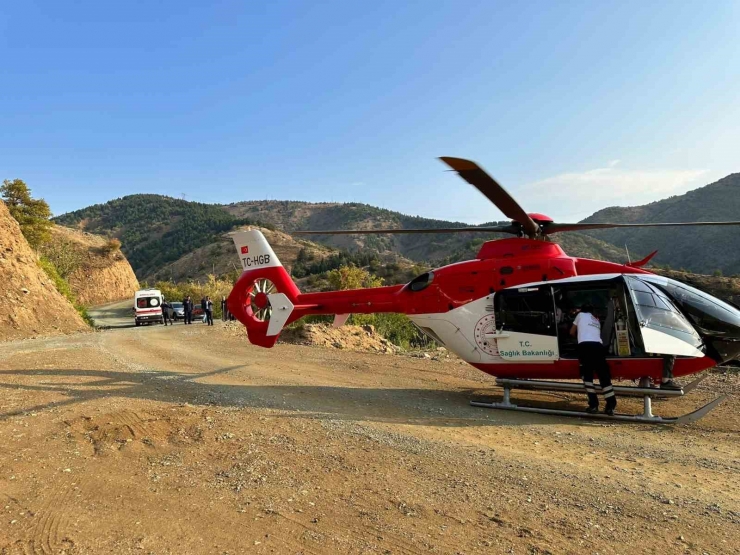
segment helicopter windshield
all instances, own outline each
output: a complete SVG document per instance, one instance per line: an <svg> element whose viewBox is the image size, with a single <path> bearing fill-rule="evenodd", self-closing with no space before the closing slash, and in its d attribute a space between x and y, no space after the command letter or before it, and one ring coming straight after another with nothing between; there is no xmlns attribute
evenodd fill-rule
<svg viewBox="0 0 740 555"><path fill-rule="evenodd" d="M632 276L625 276L633 297L634 304L642 325L673 336L696 347L700 346L702 342L700 336L672 301L670 295L654 284L645 281Z"/></svg>
<svg viewBox="0 0 740 555"><path fill-rule="evenodd" d="M646 275L640 276L641 280L654 284L664 291L687 316L696 327L700 333L716 337L728 337L737 338L740 331L740 310L698 289L672 279L659 276Z"/></svg>

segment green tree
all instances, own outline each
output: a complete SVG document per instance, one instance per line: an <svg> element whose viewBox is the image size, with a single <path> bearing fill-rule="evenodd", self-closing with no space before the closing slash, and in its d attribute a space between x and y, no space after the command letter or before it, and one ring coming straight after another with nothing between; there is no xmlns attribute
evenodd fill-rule
<svg viewBox="0 0 740 555"><path fill-rule="evenodd" d="M51 214L48 203L42 199L35 199L31 197L31 192L27 185L20 179L4 180L0 190L0 194L7 206L11 215L18 223L25 238L32 247L37 248L50 240L50 229L53 224L50 220Z"/></svg>
<svg viewBox="0 0 740 555"><path fill-rule="evenodd" d="M331 290L342 290L378 287L383 284L382 278L375 277L365 269L350 265L341 267L330 271L327 276Z"/></svg>

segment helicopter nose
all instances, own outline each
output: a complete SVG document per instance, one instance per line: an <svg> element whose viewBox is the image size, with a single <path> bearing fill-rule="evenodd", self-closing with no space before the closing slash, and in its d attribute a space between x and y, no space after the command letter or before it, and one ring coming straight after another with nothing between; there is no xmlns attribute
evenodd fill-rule
<svg viewBox="0 0 740 555"><path fill-rule="evenodd" d="M730 305L725 305L721 314L711 309L704 312L696 318L697 326L707 348L707 354L719 363L731 361L740 357L740 310Z"/></svg>
<svg viewBox="0 0 740 555"><path fill-rule="evenodd" d="M671 279L667 279L664 283L659 284L686 316L691 324L700 335L707 348L707 354L719 363L725 362L737 358L740 353L740 309L705 292Z"/></svg>

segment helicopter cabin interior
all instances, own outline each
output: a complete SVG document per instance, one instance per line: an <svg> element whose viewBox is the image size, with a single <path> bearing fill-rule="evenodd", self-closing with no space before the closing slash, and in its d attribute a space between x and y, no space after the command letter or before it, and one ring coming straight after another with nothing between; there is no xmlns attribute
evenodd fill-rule
<svg viewBox="0 0 740 555"><path fill-rule="evenodd" d="M653 284L628 276L619 275L605 279L571 279L558 282L534 284L500 291L494 297L497 330L557 337L560 358L577 358L577 340L570 333L577 311L585 304L590 304L601 323L602 342L607 348L607 356L620 358L643 357L662 352L671 353L672 349L656 349L652 343L646 350L644 327L660 332L661 336L670 336L697 349L701 344L701 340L692 327L666 294ZM674 354L680 354L681 349Z"/></svg>

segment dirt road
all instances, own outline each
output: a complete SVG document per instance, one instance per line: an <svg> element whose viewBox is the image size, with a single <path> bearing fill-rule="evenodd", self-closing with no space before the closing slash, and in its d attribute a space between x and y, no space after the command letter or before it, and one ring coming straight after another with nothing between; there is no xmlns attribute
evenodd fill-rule
<svg viewBox="0 0 740 555"><path fill-rule="evenodd" d="M470 408L470 397L500 394L488 377L453 360L436 361L287 345L264 351L224 331L218 324L211 329L201 324L120 329L69 337L0 344L0 553L152 553L156 554L225 553L735 553L740 543L738 375L712 375L698 393L677 401L656 403L655 410L666 414L684 413L713 397L717 389L734 395L699 423L677 428L605 424ZM561 406L570 397L532 393L516 397ZM621 409L639 408L625 400Z"/></svg>

